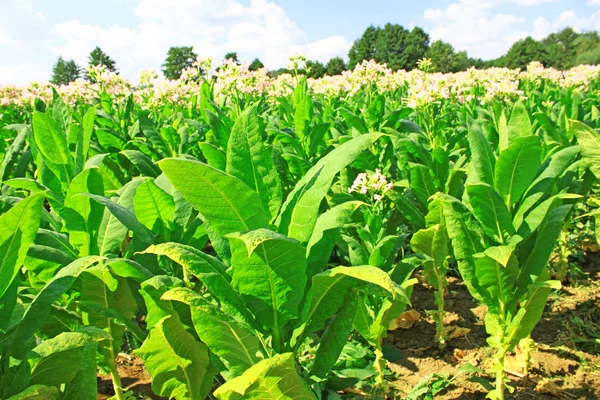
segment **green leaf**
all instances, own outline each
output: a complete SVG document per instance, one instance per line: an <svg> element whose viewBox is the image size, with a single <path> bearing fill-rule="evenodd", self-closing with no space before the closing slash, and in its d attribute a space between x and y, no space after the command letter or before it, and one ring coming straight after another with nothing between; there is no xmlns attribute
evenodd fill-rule
<svg viewBox="0 0 600 400"><path fill-rule="evenodd" d="M242 301L236 292L232 290L231 282L231 278L226 271L227 267L218 259L190 246L174 243L164 243L159 245L151 246L144 252L154 254L165 256L176 262L195 276L205 285L209 292L221 302L223 307L226 312L250 323L252 319Z"/></svg>
<svg viewBox="0 0 600 400"><path fill-rule="evenodd" d="M216 232L223 236L229 233L268 227L268 218L261 203L260 196L240 180L234 177L200 162L182 159L166 159L159 162L159 166L173 185L181 194L187 200L197 209Z"/></svg>
<svg viewBox="0 0 600 400"><path fill-rule="evenodd" d="M168 233L174 228L173 224L175 213L175 203L173 197L160 188L151 180L145 180L137 189L133 200L134 210L137 220L150 230L156 234L168 237Z"/></svg>
<svg viewBox="0 0 600 400"><path fill-rule="evenodd" d="M98 254L98 233L104 210L104 206L80 194L104 195L104 189L101 176L96 168L85 170L74 178L68 188L64 203L65 207L62 213L65 223L65 229L69 234L69 240L72 245L78 252L79 256L85 256L94 254Z"/></svg>
<svg viewBox="0 0 600 400"><path fill-rule="evenodd" d="M66 385L62 399L93 398L97 396L96 362L95 357L96 343L92 337L86 334L77 332L65 332L53 338L44 341L28 354L28 361L31 367L31 373L30 384L34 385L57 386Z"/></svg>
<svg viewBox="0 0 600 400"><path fill-rule="evenodd" d="M140 111L138 115L139 117L139 128L143 135L147 138L151 145L153 150L157 152L159 156L166 157L170 156L171 154L170 150L167 145L163 139L156 131L153 124L152 120L150 120L148 111Z"/></svg>
<svg viewBox="0 0 600 400"><path fill-rule="evenodd" d="M476 275L478 282L478 287L483 291L488 291L480 294L490 308L490 312L494 312L499 313L498 309L492 310L497 304L508 305L513 299L512 295L515 283L518 273L518 263L516 257L511 253L513 249L507 248L490 247L484 253L480 253L474 256L475 261ZM496 250L500 250L508 254L508 257L498 257Z"/></svg>
<svg viewBox="0 0 600 400"><path fill-rule="evenodd" d="M263 144L259 118L255 108L249 108L239 115L233 127L228 144L227 157L227 173L238 178L259 194L265 212L273 219L277 216L282 202L282 192L280 180L271 155Z"/></svg>
<svg viewBox="0 0 600 400"><path fill-rule="evenodd" d="M539 138L535 136L518 137L508 148L501 153L497 161L495 169L495 188L504 200L507 206L511 206L518 202L525 191L529 186L536 175L540 165L541 145Z"/></svg>
<svg viewBox="0 0 600 400"><path fill-rule="evenodd" d="M309 279L314 275L325 270L335 244L335 240L344 225L350 221L353 214L363 203L359 201L349 201L336 206L327 211L319 216L310 239L307 245L307 275Z"/></svg>
<svg viewBox="0 0 600 400"><path fill-rule="evenodd" d="M140 151L136 150L124 150L119 153L122 154L140 171L141 175L151 177L157 177L160 173L160 171L154 163L151 158L146 155Z"/></svg>
<svg viewBox="0 0 600 400"><path fill-rule="evenodd" d="M278 335L288 320L297 318L299 314L299 306L303 298L307 280L306 269L305 248L297 241L272 231L263 229L242 233L236 233L228 235L232 253L232 286L242 297L259 322L266 328L273 330L274 335Z"/></svg>
<svg viewBox="0 0 600 400"><path fill-rule="evenodd" d="M285 353L276 355L268 359L262 361L247 370L243 375L229 381L217 389L214 394L218 399L225 400L258 399L265 399L280 400L284 399L307 400L316 400L315 396L308 386L296 372L293 353Z"/></svg>
<svg viewBox="0 0 600 400"><path fill-rule="evenodd" d="M105 256L109 254L119 254L121 250L128 231L129 229L115 216L111 210L112 204L116 204L122 210L127 210L130 214L133 207L133 200L138 187L140 186L143 180L139 178L135 178L129 182L119 191L118 198L113 198L109 205L105 208L104 212L98 233L98 248L99 254ZM148 240L153 240L149 237L150 232L144 231L142 225L138 222L133 214L131 214L131 222L140 228L141 234ZM107 198L104 204L107 204L109 200Z"/></svg>
<svg viewBox="0 0 600 400"><path fill-rule="evenodd" d="M226 168L226 156L225 151L216 146L212 144L208 143L199 142L198 145L204 157L209 165L214 168L220 170L224 171Z"/></svg>
<svg viewBox="0 0 600 400"><path fill-rule="evenodd" d="M70 289L79 275L88 268L102 260L102 257L94 256L89 256L78 259L67 266L59 270L56 274L43 288L34 298L21 320L11 333L13 352L18 355L23 355L25 350L25 344L36 332L42 325L50 313L52 304L62 296L66 291Z"/></svg>
<svg viewBox="0 0 600 400"><path fill-rule="evenodd" d="M38 385L34 385L29 387L21 393L12 396L7 400L59 400L59 392L58 388L52 386Z"/></svg>
<svg viewBox="0 0 600 400"><path fill-rule="evenodd" d="M79 127L79 135L76 146L75 157L75 166L74 170L75 174L79 174L84 168L88 153L92 136L96 111L98 107L97 105L90 108L83 117L83 121L81 127Z"/></svg>
<svg viewBox="0 0 600 400"><path fill-rule="evenodd" d="M547 267L548 260L555 247L556 243L564 224L565 219L571 209L571 205L564 205L554 209L547 213L543 221L538 228L533 248L526 254L525 260L521 261L521 270L518 279L517 290L515 296L518 300L526 291L530 284L534 283Z"/></svg>
<svg viewBox="0 0 600 400"><path fill-rule="evenodd" d="M410 165L410 182L411 188L421 202L423 206L427 206L429 198L437 192L434 183L434 178L430 169L422 165L416 164Z"/></svg>
<svg viewBox="0 0 600 400"><path fill-rule="evenodd" d="M296 185L288 197L276 222L279 232L305 243L309 241L318 217L320 204L332 185L333 179L340 171L351 163L382 136L380 134L365 134L344 143L318 161Z"/></svg>
<svg viewBox="0 0 600 400"><path fill-rule="evenodd" d="M302 79L297 85L293 93L294 107L294 123L296 135L301 141L305 140L308 125L310 121L312 102L307 92L308 90L306 79Z"/></svg>
<svg viewBox="0 0 600 400"><path fill-rule="evenodd" d="M435 290L443 290L446 285L446 275L447 269L445 262L448 252L448 245L449 239L447 234L445 228L439 225L435 225L429 228L420 230L413 235L410 244L413 251L423 254L431 258L424 263L424 270L427 281L433 286Z"/></svg>
<svg viewBox="0 0 600 400"><path fill-rule="evenodd" d="M468 132L468 137L471 153L471 162L473 166L472 171L475 173L469 176L469 181L475 183L485 183L492 186L494 182L494 172L496 161L495 156L489 142L479 127L472 126Z"/></svg>
<svg viewBox="0 0 600 400"><path fill-rule="evenodd" d="M358 296L356 292L351 290L346 293L346 297L343 304L323 334L315 356L315 360L311 368L310 374L322 379L326 377L337 361L351 333L357 308Z"/></svg>
<svg viewBox="0 0 600 400"><path fill-rule="evenodd" d="M498 193L492 187L487 184L474 184L466 186L467 191L474 214L479 221L486 232L490 236L500 243L505 243L507 236L511 236L515 234L515 229L512 224L512 217L507 207Z"/></svg>
<svg viewBox="0 0 600 400"><path fill-rule="evenodd" d="M91 194L82 194L89 197L99 203L104 205L118 221L134 233L134 238L138 239L147 246L153 243L154 241L153 233L138 221L133 212L119 204L116 203L102 196Z"/></svg>
<svg viewBox="0 0 600 400"><path fill-rule="evenodd" d="M218 356L233 376L238 376L264 358L261 349L261 345L254 332L238 322L234 320L205 300L202 296L188 288L171 289L163 295L163 299L182 302L190 306L193 324L198 336L209 348L212 352Z"/></svg>
<svg viewBox="0 0 600 400"><path fill-rule="evenodd" d="M44 113L34 110L32 119L33 135L36 147L48 168L59 178L61 182L67 183L71 180L73 172L73 160L69 151L67 140L65 134L61 132L57 124L50 114Z"/></svg>
<svg viewBox="0 0 600 400"><path fill-rule="evenodd" d="M162 295L169 290L174 288L183 287L184 283L178 278L170 276L158 275L160 276L155 276L141 283L140 291L147 309L146 324L149 331L164 318L174 314L176 312L171 302L167 301L161 299Z"/></svg>
<svg viewBox="0 0 600 400"><path fill-rule="evenodd" d="M140 348L134 352L142 358L145 366L152 378L152 389L157 395L184 400L203 400L208 393L206 389L208 380L212 385L212 376L206 373L210 362L207 346L195 340L192 335L187 332L176 316L171 316L163 319L151 330L149 335Z"/></svg>
<svg viewBox="0 0 600 400"><path fill-rule="evenodd" d="M581 148L581 153L588 163L592 172L593 172L597 179L600 179L600 135L594 130L583 123L575 120L570 120L574 133Z"/></svg>
<svg viewBox="0 0 600 400"><path fill-rule="evenodd" d="M477 282L475 271L475 261L473 257L476 253L484 251L475 231L474 233L467 223L466 211L463 205L455 199L449 196L442 196L444 218L448 235L452 243L452 249L461 275L469 291L477 300L482 301L481 292Z"/></svg>
<svg viewBox="0 0 600 400"><path fill-rule="evenodd" d="M15 278L25 259L28 249L35 239L40 223L43 202L45 198L44 193L38 193L22 200L5 213L0 216L0 297L2 297Z"/></svg>
<svg viewBox="0 0 600 400"><path fill-rule="evenodd" d="M509 145L513 144L517 138L525 137L533 135L531 123L527 110L524 104L519 101L513 107L510 118L508 122L508 135Z"/></svg>
<svg viewBox="0 0 600 400"><path fill-rule="evenodd" d="M349 289L355 289L359 291L393 299L402 299L408 304L410 302L404 291L392 281L389 275L377 267L369 266L359 266L357 267L337 267L313 276L310 294L304 304L302 315L302 323L293 336L302 338L311 333L323 329L325 322L341 308L346 294Z"/></svg>

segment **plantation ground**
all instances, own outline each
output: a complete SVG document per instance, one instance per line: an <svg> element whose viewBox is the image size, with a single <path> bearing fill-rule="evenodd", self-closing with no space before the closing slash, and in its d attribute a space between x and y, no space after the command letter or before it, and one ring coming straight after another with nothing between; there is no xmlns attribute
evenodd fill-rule
<svg viewBox="0 0 600 400"><path fill-rule="evenodd" d="M539 350L532 354L533 368L529 377L521 379L515 355L508 359L507 368L516 374L508 374L515 388L514 399L600 399L600 344L597 338L600 332L600 248L589 249L581 266L584 276L571 282L565 283L560 293L553 296L547 306L543 317L532 334ZM486 344L486 336L483 319L487 308L476 304L458 277L451 277L446 304L448 308L445 326L458 327L457 337L451 340L445 349L440 350L435 342L435 324L428 311L435 309L433 292L421 283L416 286L412 296L413 309L419 313L421 319L408 329L399 329L389 334L386 343L388 349L394 348L400 350L394 362L388 363L388 368L395 374L396 378L391 377L391 384L397 398L403 398L413 387L433 373L446 373L452 376L465 362L485 370L489 365L492 352ZM162 399L152 393L150 377L139 357L121 355L118 360L119 369L124 385L141 398ZM435 399L482 399L487 394L481 385L469 379L470 374L458 378ZM99 377L99 389L98 400L106 400L114 394L110 375ZM492 381L494 377L480 373L477 377Z"/></svg>
<svg viewBox="0 0 600 400"><path fill-rule="evenodd" d="M578 280L564 284L560 294L552 297L547 306L541 321L533 332L533 338L538 345L538 351L533 354L534 366L529 377L521 379L513 374L508 374L515 388L514 399L600 399L600 345L597 338L600 331L600 251L586 253L586 262L580 266L585 276ZM491 353L485 342L486 335L483 320L486 308L475 303L462 282L451 276L447 300L448 312L446 324L470 329L470 333L450 341L446 349L440 351L434 341L435 324L427 311L435 309L433 292L422 285L417 285L412 296L412 305L424 317L409 329L396 331L388 337L388 343L401 350L405 357L390 365L391 370L398 374L398 380L393 384L398 390L406 392L423 379L434 372L454 374L463 363L469 363L480 368L487 367ZM482 399L486 395L481 385L459 377L452 386L435 399ZM507 362L507 368L518 373L514 355ZM492 376L481 375L485 379L492 381Z"/></svg>

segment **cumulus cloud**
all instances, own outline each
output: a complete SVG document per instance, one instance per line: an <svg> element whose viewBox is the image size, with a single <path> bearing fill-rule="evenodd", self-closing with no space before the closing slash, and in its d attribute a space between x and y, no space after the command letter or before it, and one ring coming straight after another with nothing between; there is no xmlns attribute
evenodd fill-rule
<svg viewBox="0 0 600 400"><path fill-rule="evenodd" d="M283 8L269 0L252 0L247 6L236 0L228 0L217 2L210 0L141 0L135 9L135 14L139 19L139 24L133 29L114 26L108 28L83 24L76 20L55 25L53 33L54 40L49 50L54 54L66 56L82 63L93 47L98 45L117 60L119 67L128 75L134 75L141 69L149 67L159 68L170 46L191 45L200 56L221 58L226 52L237 51L242 59L259 56L268 67L277 68L287 65L287 59L292 54L301 53L312 59L327 61L331 56L346 55L351 43L341 36L333 36L311 42L304 31L288 16Z"/></svg>

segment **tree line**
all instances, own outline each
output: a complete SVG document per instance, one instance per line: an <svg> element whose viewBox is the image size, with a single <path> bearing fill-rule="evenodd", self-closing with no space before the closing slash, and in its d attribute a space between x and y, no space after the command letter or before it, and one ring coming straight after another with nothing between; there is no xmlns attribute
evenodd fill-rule
<svg viewBox="0 0 600 400"><path fill-rule="evenodd" d="M531 37L527 37L514 43L507 53L498 58L490 60L469 57L466 51L456 51L451 44L440 40L430 42L429 34L419 27L409 30L398 24L387 23L384 27L369 26L353 44L349 51L347 64L342 57L333 57L326 63L314 60L307 60L304 72L309 78L338 75L347 70L352 70L365 59L387 64L393 70L410 70L416 67L420 59L427 58L431 60L432 71L445 73L462 71L471 67L482 68L496 67L525 68L531 61L539 61L545 66L563 70L582 64L600 64L600 36L597 31L579 33L568 27L541 40L536 40ZM161 70L167 79L178 79L184 69L192 66L198 56L191 46L170 47ZM79 78L94 80L73 59L69 60L59 57L53 68L51 83L66 84ZM89 66L104 65L108 70L118 73L115 61L97 46L88 57ZM264 67L260 59L256 58L249 64L249 69L254 71ZM237 52L229 52L224 57L239 64ZM272 78L289 71L284 68L268 72Z"/></svg>

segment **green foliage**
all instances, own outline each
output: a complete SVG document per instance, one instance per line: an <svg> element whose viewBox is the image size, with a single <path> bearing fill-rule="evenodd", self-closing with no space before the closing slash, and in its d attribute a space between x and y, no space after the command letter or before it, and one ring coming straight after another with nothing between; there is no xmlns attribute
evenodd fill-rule
<svg viewBox="0 0 600 400"><path fill-rule="evenodd" d="M162 66L162 72L167 79L178 79L184 69L191 67L196 60L198 56L193 50L193 46L183 46L179 47L170 47L167 54L164 64Z"/></svg>
<svg viewBox="0 0 600 400"><path fill-rule="evenodd" d="M88 64L91 68L91 66L104 66L108 70L113 72L117 72L116 65L115 61L98 46L93 49L88 58Z"/></svg>
<svg viewBox="0 0 600 400"><path fill-rule="evenodd" d="M249 68L249 70L252 71L256 71L262 68L264 68L264 64L257 58L256 58L250 63Z"/></svg>
<svg viewBox="0 0 600 400"><path fill-rule="evenodd" d="M345 72L346 68L346 64L344 60L340 57L335 57L330 59L326 65L325 70L326 68L326 75L330 76L341 75L344 70Z"/></svg>
<svg viewBox="0 0 600 400"><path fill-rule="evenodd" d="M51 77L50 82L57 85L66 85L74 81L82 76L82 71L80 66L76 64L75 60L65 60L61 55L55 64L54 64Z"/></svg>

